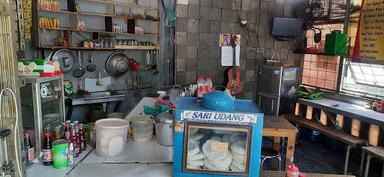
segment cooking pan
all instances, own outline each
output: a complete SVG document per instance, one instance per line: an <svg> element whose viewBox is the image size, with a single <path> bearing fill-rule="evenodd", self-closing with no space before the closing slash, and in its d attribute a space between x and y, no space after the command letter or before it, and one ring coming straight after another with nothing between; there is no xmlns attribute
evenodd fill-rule
<svg viewBox="0 0 384 177"><path fill-rule="evenodd" d="M72 52L73 51L71 51L67 49L59 49L50 55L49 60L52 61L57 61L59 62L61 71L65 72L66 73L72 70L74 66L75 62L75 58Z"/></svg>
<svg viewBox="0 0 384 177"><path fill-rule="evenodd" d="M119 77L126 73L127 72L129 68L128 57L124 54L120 52L115 52L111 54L106 61L106 70L111 76L115 77Z"/></svg>

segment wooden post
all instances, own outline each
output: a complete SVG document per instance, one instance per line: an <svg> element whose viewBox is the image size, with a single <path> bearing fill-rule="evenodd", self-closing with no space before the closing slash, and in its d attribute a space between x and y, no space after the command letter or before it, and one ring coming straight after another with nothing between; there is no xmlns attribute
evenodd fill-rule
<svg viewBox="0 0 384 177"><path fill-rule="evenodd" d="M327 116L323 110L321 110L320 121L322 125L327 125Z"/></svg>
<svg viewBox="0 0 384 177"><path fill-rule="evenodd" d="M311 120L312 120L313 111L313 107L311 106L307 106L306 119Z"/></svg>
<svg viewBox="0 0 384 177"><path fill-rule="evenodd" d="M361 121L356 119L353 119L352 122L351 130L351 134L354 136L359 137L360 133L361 125Z"/></svg>
<svg viewBox="0 0 384 177"><path fill-rule="evenodd" d="M380 129L380 127L378 125L370 124L369 133L369 144L374 145L372 146L377 146L379 141Z"/></svg>
<svg viewBox="0 0 384 177"><path fill-rule="evenodd" d="M295 106L295 115L297 115L297 117L300 113L300 103L297 102Z"/></svg>
<svg viewBox="0 0 384 177"><path fill-rule="evenodd" d="M344 127L344 116L342 115L337 114L336 119L336 121L341 129L342 128Z"/></svg>

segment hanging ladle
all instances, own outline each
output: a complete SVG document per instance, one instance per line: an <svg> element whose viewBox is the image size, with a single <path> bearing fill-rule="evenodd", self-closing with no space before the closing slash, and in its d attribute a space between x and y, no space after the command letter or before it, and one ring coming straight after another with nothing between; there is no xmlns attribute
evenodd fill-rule
<svg viewBox="0 0 384 177"><path fill-rule="evenodd" d="M97 69L97 65L95 63L94 65L94 60L91 54L89 54L89 56L87 60L89 63L86 67L86 70L89 72L93 72Z"/></svg>

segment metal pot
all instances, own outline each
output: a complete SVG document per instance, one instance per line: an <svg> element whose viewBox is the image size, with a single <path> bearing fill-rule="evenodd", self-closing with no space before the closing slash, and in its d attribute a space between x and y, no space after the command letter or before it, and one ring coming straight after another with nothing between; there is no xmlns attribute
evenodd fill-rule
<svg viewBox="0 0 384 177"><path fill-rule="evenodd" d="M154 120L155 125L156 139L159 144L166 146L171 146L173 145L174 125L174 115L168 112L164 112L159 114L155 117L155 122Z"/></svg>
<svg viewBox="0 0 384 177"><path fill-rule="evenodd" d="M116 53L112 53L108 58L106 62L106 69L107 71L111 76L118 77L124 74L128 71L129 65L128 61L128 57L124 54L120 52L114 52Z"/></svg>

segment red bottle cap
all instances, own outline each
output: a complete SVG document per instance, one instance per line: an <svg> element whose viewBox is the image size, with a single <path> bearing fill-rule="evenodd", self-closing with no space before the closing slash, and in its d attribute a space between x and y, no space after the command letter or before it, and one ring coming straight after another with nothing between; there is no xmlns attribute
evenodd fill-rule
<svg viewBox="0 0 384 177"><path fill-rule="evenodd" d="M296 164L292 164L288 166L288 171L293 172L299 172L299 170L297 166L294 165Z"/></svg>

